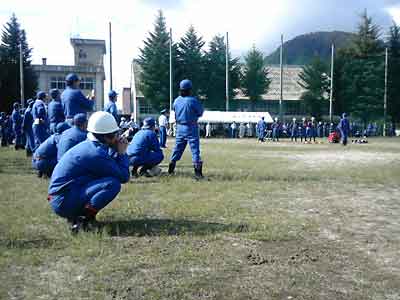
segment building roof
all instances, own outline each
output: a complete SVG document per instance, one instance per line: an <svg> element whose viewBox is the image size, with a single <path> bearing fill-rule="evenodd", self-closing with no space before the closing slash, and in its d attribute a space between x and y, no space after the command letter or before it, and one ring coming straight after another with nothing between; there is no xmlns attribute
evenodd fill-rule
<svg viewBox="0 0 400 300"><path fill-rule="evenodd" d="M72 46L79 45L90 45L99 46L103 46L103 54L106 54L106 47L105 42L104 40L90 39L71 38L70 41Z"/></svg>

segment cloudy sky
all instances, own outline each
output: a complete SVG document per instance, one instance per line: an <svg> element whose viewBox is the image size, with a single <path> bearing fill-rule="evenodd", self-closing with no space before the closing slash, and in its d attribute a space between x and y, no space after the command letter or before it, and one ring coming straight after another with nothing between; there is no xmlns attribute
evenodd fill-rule
<svg viewBox="0 0 400 300"><path fill-rule="evenodd" d="M380 26L386 31L393 19L400 24L400 0L245 0L118 0L110 1L74 0L63 1L45 0L18 0L8 1L2 0L0 11L0 25L5 23L12 13L16 14L24 29L26 29L30 46L34 48L33 63L41 63L41 57L48 57L48 64L73 64L73 52L69 42L69 37L78 35L83 38L108 39L108 21L113 23L113 36L114 86L118 89L129 85L131 59L136 56L148 31L152 30L154 19L158 9L163 10L167 20L167 26L172 28L175 41L183 34L191 23L207 42L214 34L223 34L229 30L231 49L235 55L239 55L245 52L254 44L268 54L279 45L280 33L284 34L286 40L307 32L337 30L354 31L358 14L366 8ZM108 55L105 62L107 67Z"/></svg>

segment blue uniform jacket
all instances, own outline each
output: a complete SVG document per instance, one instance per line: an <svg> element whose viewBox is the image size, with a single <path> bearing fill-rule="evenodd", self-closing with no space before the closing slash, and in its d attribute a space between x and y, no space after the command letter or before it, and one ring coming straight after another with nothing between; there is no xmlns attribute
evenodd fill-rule
<svg viewBox="0 0 400 300"><path fill-rule="evenodd" d="M31 109L28 108L25 112L24 114L22 126L24 131L30 131L32 128L33 122L33 118Z"/></svg>
<svg viewBox="0 0 400 300"><path fill-rule="evenodd" d="M73 126L73 127L63 132L60 139L58 147L57 159L60 160L65 153L70 149L76 145L86 140L87 136L87 131L83 131L79 128L75 126Z"/></svg>
<svg viewBox="0 0 400 300"><path fill-rule="evenodd" d="M52 123L60 123L65 121L64 109L63 108L61 101L55 100L54 99L49 103L48 108L48 114L49 122Z"/></svg>
<svg viewBox="0 0 400 300"><path fill-rule="evenodd" d="M110 101L105 105L104 110L104 111L109 113L112 114L117 122L118 123L119 123L118 116L118 112L117 107L115 102L111 101Z"/></svg>
<svg viewBox="0 0 400 300"><path fill-rule="evenodd" d="M11 116L13 125L13 129L15 133L21 133L22 131L22 123L23 121L22 116L21 116L19 111L14 109Z"/></svg>
<svg viewBox="0 0 400 300"><path fill-rule="evenodd" d="M86 113L92 111L94 106L94 101L87 99L79 89L74 89L68 86L63 92L61 96L62 104L64 111L65 117L69 119L74 117L77 113Z"/></svg>
<svg viewBox="0 0 400 300"><path fill-rule="evenodd" d="M38 99L37 99L34 104L32 108L32 115L34 120L37 119L41 119L45 121L47 121L47 114L45 104L42 100Z"/></svg>
<svg viewBox="0 0 400 300"><path fill-rule="evenodd" d="M52 135L43 142L36 150L34 154L34 158L40 157L42 159L56 159L57 155L57 146L59 142L61 135L60 135L56 133Z"/></svg>
<svg viewBox="0 0 400 300"><path fill-rule="evenodd" d="M136 133L127 149L127 153L129 157L134 156L144 156L150 152L157 152L162 154L162 151L160 147L159 141L156 134L153 130L149 129L143 129Z"/></svg>
<svg viewBox="0 0 400 300"><path fill-rule="evenodd" d="M198 120L203 114L204 110L202 105L196 98L191 96L185 97L180 96L175 99L173 106L174 112L175 110L175 115L176 123L182 125L196 125Z"/></svg>
<svg viewBox="0 0 400 300"><path fill-rule="evenodd" d="M266 129L266 125L265 121L261 120L257 123L257 124L256 128L258 133L264 133L264 132Z"/></svg>
<svg viewBox="0 0 400 300"><path fill-rule="evenodd" d="M67 152L58 163L53 172L50 183L48 193L51 195L55 195L63 189L73 184L84 185L91 181L107 177L114 177L122 183L128 182L130 177L129 170L129 163L128 156L125 154L110 155L109 147L96 141L86 140Z"/></svg>
<svg viewBox="0 0 400 300"><path fill-rule="evenodd" d="M343 117L337 127L340 130L345 134L347 135L349 133L350 129L350 125L348 119L344 118Z"/></svg>

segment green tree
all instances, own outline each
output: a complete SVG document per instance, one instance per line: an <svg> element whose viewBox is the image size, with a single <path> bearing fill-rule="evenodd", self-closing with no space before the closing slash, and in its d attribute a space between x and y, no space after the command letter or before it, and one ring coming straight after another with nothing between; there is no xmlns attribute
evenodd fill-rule
<svg viewBox="0 0 400 300"><path fill-rule="evenodd" d="M379 118L383 115L384 73L384 67L383 44L380 38L380 28L376 25L366 12L361 15L361 20L358 26L358 30L350 47L338 53L338 67L340 73L336 72L335 79L335 96L340 98L334 99L342 104L342 108L356 117L360 118L364 123Z"/></svg>
<svg viewBox="0 0 400 300"><path fill-rule="evenodd" d="M256 101L261 99L262 95L267 93L271 82L271 79L268 78L269 71L265 64L265 58L262 52L258 50L253 45L253 47L244 58L245 62L242 70L241 83L241 88L245 96L249 97L251 104L251 110L254 111Z"/></svg>
<svg viewBox="0 0 400 300"><path fill-rule="evenodd" d="M297 83L306 90L301 97L304 102L305 107L308 112L317 117L320 117L327 108L329 104L328 99L329 87L330 83L329 78L327 74L329 68L328 65L319 59L315 59L311 64L303 67L302 71L299 75L300 81Z"/></svg>
<svg viewBox="0 0 400 300"><path fill-rule="evenodd" d="M0 110L10 112L12 109L12 102L20 100L20 50L19 45L22 43L24 82L24 90L26 98L34 96L37 86L37 77L31 65L31 60L32 48L29 48L27 41L25 30L22 29L14 13L3 28L0 47L0 100Z"/></svg>
<svg viewBox="0 0 400 300"><path fill-rule="evenodd" d="M225 109L226 87L225 81L226 67L226 46L223 36L215 36L211 41L209 45L209 49L205 56L205 66L207 74L207 77L205 81L204 92L206 99L205 106L210 109ZM231 58L229 53L229 90L230 100L232 100L237 93L237 90L240 86L240 69L239 58Z"/></svg>
<svg viewBox="0 0 400 300"><path fill-rule="evenodd" d="M190 26L188 30L182 38L178 45L177 56L177 64L175 69L177 73L176 77L180 79L178 80L189 79L193 81L193 92L196 96L201 93L204 86L205 71L204 64L204 54L202 49L205 43L202 37L198 35L193 26Z"/></svg>
<svg viewBox="0 0 400 300"><path fill-rule="evenodd" d="M139 87L145 97L151 104L157 110L169 107L169 44L170 38L169 33L167 30L165 18L162 11L160 10L156 18L154 25L154 31L149 33L148 37L144 42L144 47L140 49L140 54L138 62L142 70L141 77L141 83ZM173 57L176 55L176 46L174 46Z"/></svg>
<svg viewBox="0 0 400 300"><path fill-rule="evenodd" d="M400 26L398 26L394 23L390 29L389 35L389 39L388 43L390 56L389 57L389 67L388 72L389 81L388 96L388 113L392 118L392 120L396 122L400 122Z"/></svg>

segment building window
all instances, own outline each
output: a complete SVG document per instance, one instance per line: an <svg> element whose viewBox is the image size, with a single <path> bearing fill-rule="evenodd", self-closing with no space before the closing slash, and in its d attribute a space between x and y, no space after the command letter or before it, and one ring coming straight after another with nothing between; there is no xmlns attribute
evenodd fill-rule
<svg viewBox="0 0 400 300"><path fill-rule="evenodd" d="M59 89L64 90L66 88L65 81L65 77L51 77L50 83L51 89Z"/></svg>
<svg viewBox="0 0 400 300"><path fill-rule="evenodd" d="M83 77L82 79L81 77L80 88L80 89L85 90L91 90L95 89L95 79L90 77Z"/></svg>

